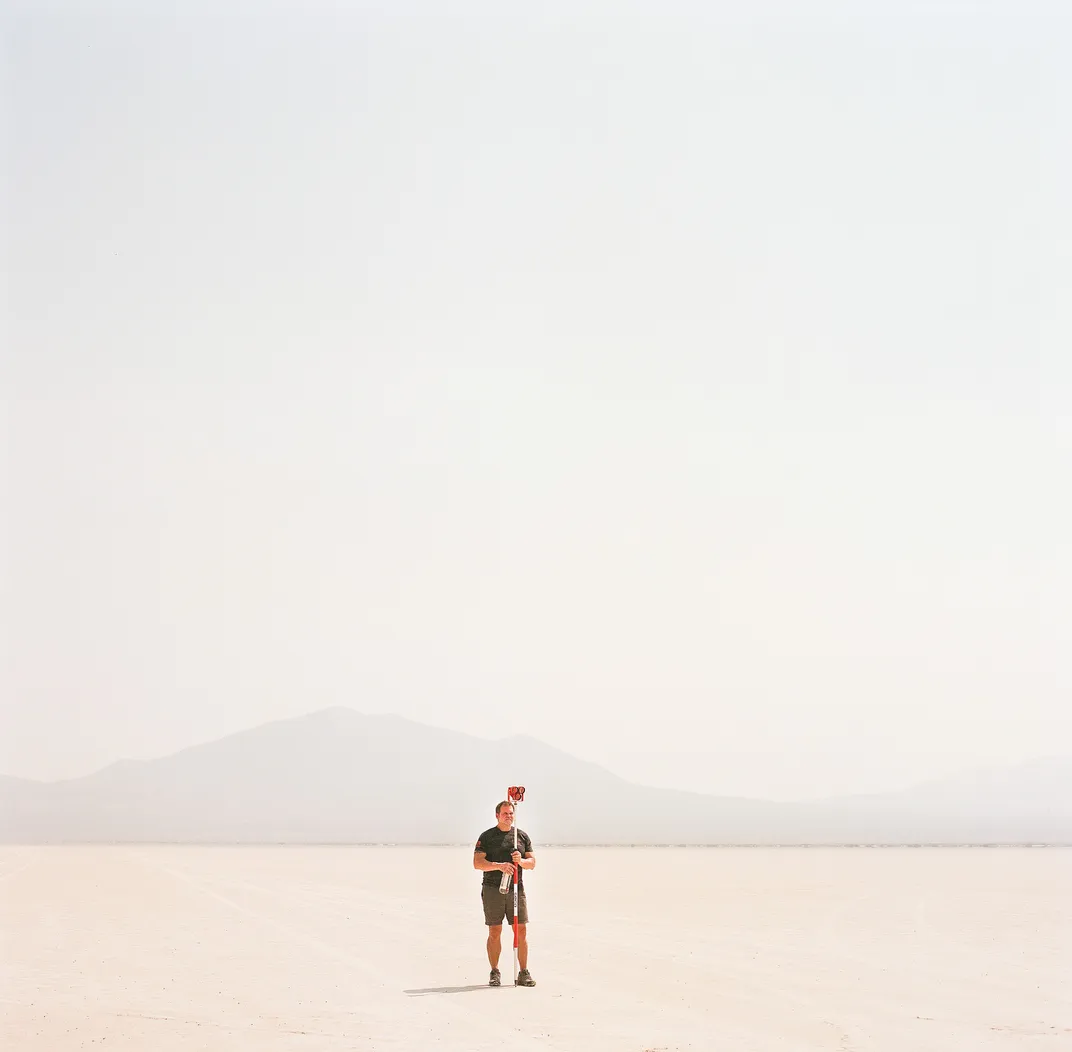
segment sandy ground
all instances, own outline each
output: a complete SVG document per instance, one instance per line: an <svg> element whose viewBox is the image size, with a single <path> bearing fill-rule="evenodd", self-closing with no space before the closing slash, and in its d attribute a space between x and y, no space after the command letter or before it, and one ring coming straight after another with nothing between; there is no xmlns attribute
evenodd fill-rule
<svg viewBox="0 0 1072 1052"><path fill-rule="evenodd" d="M15 1052L221 1050L384 1050L624 1052L699 1050L946 1052L1022 1049L1072 1050L1072 849L541 849L530 883L533 988L488 989L478 882L469 848L0 847L0 1047Z"/></svg>

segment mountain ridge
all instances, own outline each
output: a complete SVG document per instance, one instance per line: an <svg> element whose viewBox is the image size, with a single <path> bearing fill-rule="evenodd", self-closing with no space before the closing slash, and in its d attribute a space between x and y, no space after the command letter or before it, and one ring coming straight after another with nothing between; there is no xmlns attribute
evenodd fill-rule
<svg viewBox="0 0 1072 1052"><path fill-rule="evenodd" d="M541 840L568 843L1072 843L1072 759L1050 758L959 778L938 779L895 793L860 795L791 803L645 787L525 734L486 739L388 714L367 714L338 705L300 716L270 721L148 761L122 760L78 778L46 783L0 776L0 842L98 842L463 843L487 824L488 814L508 784L526 783L530 790L521 822L541 831Z"/></svg>

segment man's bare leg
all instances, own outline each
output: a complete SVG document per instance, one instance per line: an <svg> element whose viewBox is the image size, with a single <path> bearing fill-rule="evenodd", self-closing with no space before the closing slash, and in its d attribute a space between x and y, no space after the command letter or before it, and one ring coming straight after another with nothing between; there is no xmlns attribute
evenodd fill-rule
<svg viewBox="0 0 1072 1052"><path fill-rule="evenodd" d="M492 969L498 968L498 964L501 952L501 941L502 925L488 926L488 937L486 945L488 958Z"/></svg>

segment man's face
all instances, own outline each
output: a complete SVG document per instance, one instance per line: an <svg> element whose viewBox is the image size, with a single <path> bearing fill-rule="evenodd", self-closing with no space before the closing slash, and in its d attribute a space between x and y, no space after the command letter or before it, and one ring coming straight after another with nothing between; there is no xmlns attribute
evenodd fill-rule
<svg viewBox="0 0 1072 1052"><path fill-rule="evenodd" d="M514 817L514 809L512 805L506 805L501 808L498 815L498 823L501 829L506 829L511 828Z"/></svg>

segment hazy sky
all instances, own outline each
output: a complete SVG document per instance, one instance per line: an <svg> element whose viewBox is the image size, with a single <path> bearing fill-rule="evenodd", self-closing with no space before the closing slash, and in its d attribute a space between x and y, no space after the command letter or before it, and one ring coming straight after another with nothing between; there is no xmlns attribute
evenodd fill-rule
<svg viewBox="0 0 1072 1052"><path fill-rule="evenodd" d="M3 174L6 310L0 773L45 778L81 775L122 756L148 758L266 721L340 703L492 737L524 732L650 784L783 797L891 787L962 768L1072 750L1072 137L1071 17L1062 3L440 3L202 4L154 17L151 4L8 2L4 5Z"/></svg>

